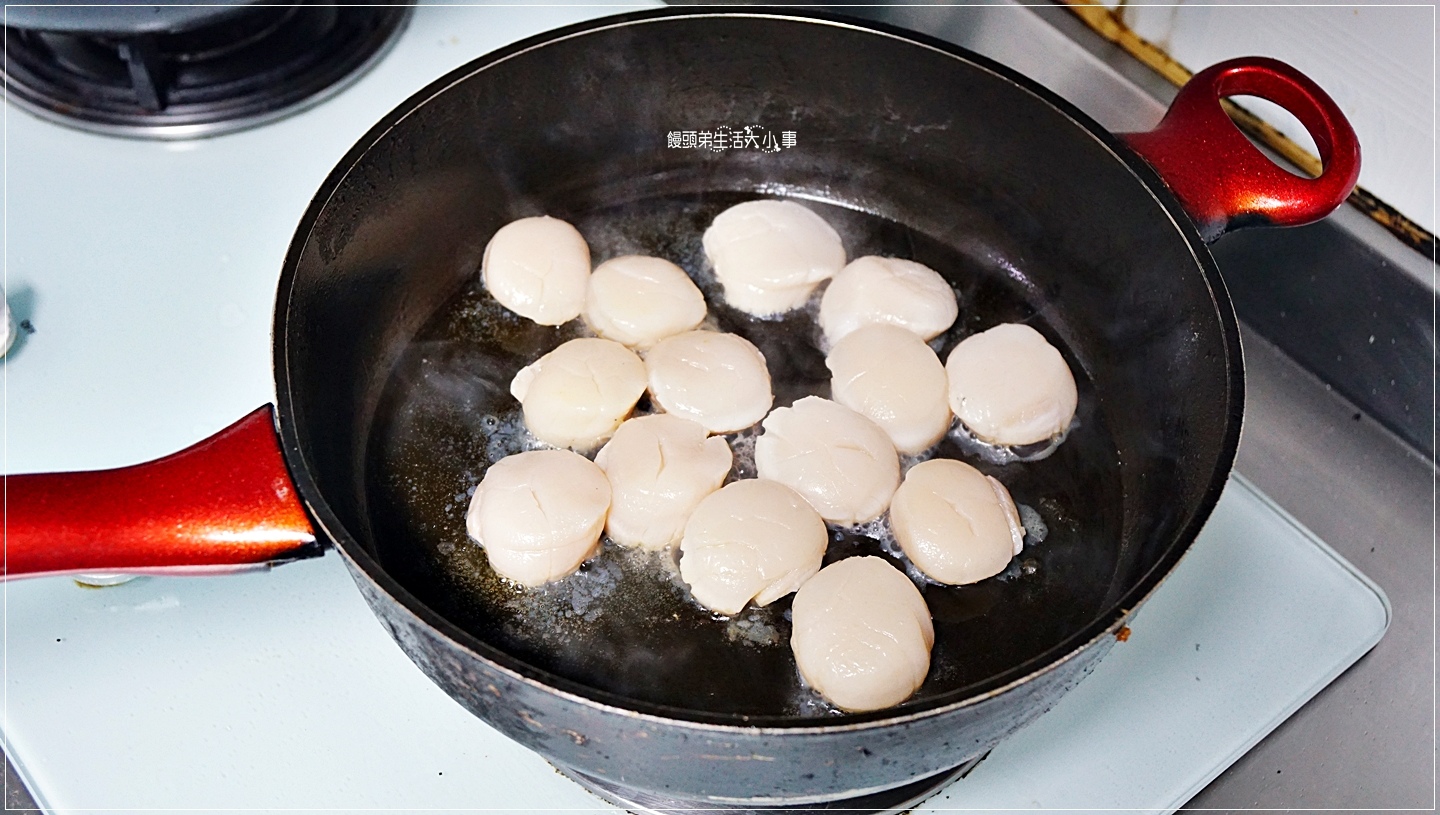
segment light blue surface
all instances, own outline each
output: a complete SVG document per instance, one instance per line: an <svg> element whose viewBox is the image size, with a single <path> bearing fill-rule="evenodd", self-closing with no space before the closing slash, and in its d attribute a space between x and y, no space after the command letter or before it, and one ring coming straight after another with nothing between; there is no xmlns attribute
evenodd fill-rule
<svg viewBox="0 0 1440 815"><path fill-rule="evenodd" d="M83 589L66 579L27 580L6 586L7 747L40 802L57 810L95 812L124 808L324 808L334 810L452 808L609 810L538 758L470 716L428 681L390 641L363 603L337 555L257 574L215 578L145 578L112 589ZM972 773L918 810L1108 807L1153 812L1173 810L1379 640L1389 611L1377 589L1242 482L1233 481L1193 550L1138 615L1129 642L1119 643L1091 676L1049 713L1002 745Z"/></svg>
<svg viewBox="0 0 1440 815"><path fill-rule="evenodd" d="M1234 477L1193 549L1138 613L1128 641L1116 644L1094 673L1047 714L999 746L975 771L918 810L924 812L958 808L1107 808L1166 813L1177 808L1377 643L1390 623L1390 608L1381 590L1241 478Z"/></svg>
<svg viewBox="0 0 1440 815"><path fill-rule="evenodd" d="M642 2L601 6L419 8L391 52L349 89L303 113L256 129L209 139L179 142L154 142L98 136L38 120L11 105L0 105L4 127L4 275L0 283L16 321L31 320L36 333L22 335L3 361L5 424L4 473L118 467L166 454L208 436L273 398L270 334L277 280L290 239L311 198L344 153L390 110L440 76L508 43L583 20L656 4Z"/></svg>

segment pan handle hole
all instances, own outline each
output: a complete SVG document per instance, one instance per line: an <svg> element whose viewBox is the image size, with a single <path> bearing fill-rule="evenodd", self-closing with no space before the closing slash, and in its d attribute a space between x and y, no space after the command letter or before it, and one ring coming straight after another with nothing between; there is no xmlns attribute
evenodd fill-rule
<svg viewBox="0 0 1440 815"><path fill-rule="evenodd" d="M1313 173L1290 162L1282 157L1275 161L1278 167L1293 175L1303 178L1313 178L1318 176L1319 160L1312 157L1320 155L1314 140L1300 120L1283 107L1260 97L1245 95L1234 95L1226 98L1280 133L1311 156L1317 172ZM1246 125L1236 113L1227 108L1227 112L1240 131L1255 146L1273 159L1277 157L1268 146L1247 131Z"/></svg>

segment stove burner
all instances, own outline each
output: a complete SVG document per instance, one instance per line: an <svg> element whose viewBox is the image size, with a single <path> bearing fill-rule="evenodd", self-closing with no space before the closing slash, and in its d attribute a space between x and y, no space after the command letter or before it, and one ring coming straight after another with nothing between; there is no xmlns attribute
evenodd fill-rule
<svg viewBox="0 0 1440 815"><path fill-rule="evenodd" d="M298 6L255 5L176 31L124 33L4 28L4 85L10 99L30 111L58 123L105 134L145 138L175 139L214 135L263 124L320 102L355 79L386 51L409 17L410 3L386 2L365 6L338 6L330 2Z"/></svg>
<svg viewBox="0 0 1440 815"><path fill-rule="evenodd" d="M955 768L891 789L850 798L820 803L781 805L761 805L717 803L691 799L672 799L607 781L556 765L558 771L605 801L637 815L691 815L702 812L715 815L831 815L840 811L857 815L895 815L909 811L954 781L967 775L988 756L988 752Z"/></svg>

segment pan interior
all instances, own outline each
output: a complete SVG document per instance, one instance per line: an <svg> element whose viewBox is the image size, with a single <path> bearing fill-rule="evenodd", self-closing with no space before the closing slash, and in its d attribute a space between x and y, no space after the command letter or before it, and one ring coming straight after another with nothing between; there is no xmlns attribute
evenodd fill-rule
<svg viewBox="0 0 1440 815"><path fill-rule="evenodd" d="M1041 462L992 466L946 443L940 450L994 475L1046 522L1049 535L1028 545L1010 573L966 588L924 587L938 629L932 672L910 707L932 707L1022 676L1080 644L1075 638L1115 618L1174 561L1234 451L1233 326L1195 245L1103 134L1013 77L960 55L852 27L760 15L656 18L562 37L447 77L392 114L334 172L302 227L282 284L276 348L282 427L293 426L290 460L316 516L360 567L398 603L429 610L474 638L454 635L482 657L580 694L669 714L798 722L829 711L801 688L789 652L785 602L723 622L690 603L664 559L608 549L572 579L525 592L500 584L464 532L463 513L488 460L517 448L518 405L507 393L514 372L576 333L577 325L542 328L504 312L478 286L484 243L514 218L546 214L570 220L587 236L595 262L624 253L651 253L678 262L706 289L718 327L749 337L767 356L780 405L829 388L810 313L758 322L723 307L700 254L700 233L723 207L756 196L800 198L838 228L851 258L880 253L919 260L947 276L961 301L960 320L937 347L942 357L961 337L1003 321L1027 321L1065 353L1081 389L1077 427L1053 456ZM667 131L750 124L797 133L797 146L777 152L668 149ZM829 558L880 551L873 535L839 532Z"/></svg>
<svg viewBox="0 0 1440 815"><path fill-rule="evenodd" d="M521 589L498 578L464 528L468 499L488 463L524 448L523 420L507 385L518 369L584 330L579 320L557 328L540 327L503 309L474 277L434 315L403 351L380 401L370 447L367 492L381 561L389 572L432 608L476 637L547 672L631 699L710 713L770 716L826 715L831 709L800 684L789 647L788 598L729 620L716 617L691 601L674 568L674 553L646 554L608 544L575 575L539 589ZM1100 612L1117 564L1121 489L1115 446L1096 407L1093 387L1074 353L1067 353L1082 393L1076 427L1056 453L1041 462L994 465L964 453L954 437L943 441L937 455L965 460L1006 483L1017 501L1037 510L1049 530L1001 575L970 586L921 585L937 627L932 670L916 701L969 686L1040 655ZM560 212L590 240L596 261L623 254L649 254L675 260L702 284L718 328L741 334L761 348L771 370L779 408L805 395L831 395L812 306L777 320L759 320L725 306L700 252L700 234L719 211L752 195L711 193L654 198L581 212ZM873 254L912 258L947 273L963 306L961 319L936 345L943 356L960 338L1001 322L1026 322L1060 342L1028 301L1022 283L900 223L837 206L809 203L841 232L851 257ZM861 554L887 556L879 523L864 529L833 529L826 562ZM740 455L730 478L754 476L753 466ZM753 431L730 436L738 451L754 436Z"/></svg>

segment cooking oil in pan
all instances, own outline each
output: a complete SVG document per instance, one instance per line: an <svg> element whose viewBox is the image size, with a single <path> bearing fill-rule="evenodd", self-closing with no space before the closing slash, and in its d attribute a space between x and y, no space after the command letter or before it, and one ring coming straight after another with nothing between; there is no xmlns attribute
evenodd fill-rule
<svg viewBox="0 0 1440 815"><path fill-rule="evenodd" d="M675 552L647 553L605 543L601 552L568 578L534 589L523 589L496 576L463 524L470 496L490 462L536 446L507 387L516 370L585 330L580 321L550 329L508 313L484 292L477 276L437 312L403 352L384 390L369 447L367 493L377 550L386 569L426 604L469 633L541 670L627 698L700 713L762 718L825 715L835 712L801 683L789 650L788 598L727 620L694 603L678 574ZM940 271L953 283L961 306L956 326L931 344L942 357L962 338L1000 322L1030 322L1062 349L1076 374L1080 395L1076 425L1063 444L1042 460L980 455L954 431L924 455L906 458L905 466L936 455L964 460L1007 485L1026 517L1026 548L1003 574L970 586L944 586L925 580L911 567L935 619L936 639L930 674L916 700L963 689L1041 655L1092 620L1116 577L1122 503L1117 456L1082 364L1030 302L1011 265L949 246L889 220L843 208L806 202L839 230L851 258L873 253L914 259ZM572 221L590 241L594 263L623 254L650 254L674 261L691 274L710 302L710 326L744 335L766 355L779 408L807 395L830 396L823 341L811 307L762 321L727 307L703 257L699 236L717 213L751 195L712 194L629 201L623 206L552 215ZM858 555L880 555L907 569L883 521L832 531L826 562ZM730 479L753 477L756 427L728 437L736 457Z"/></svg>

